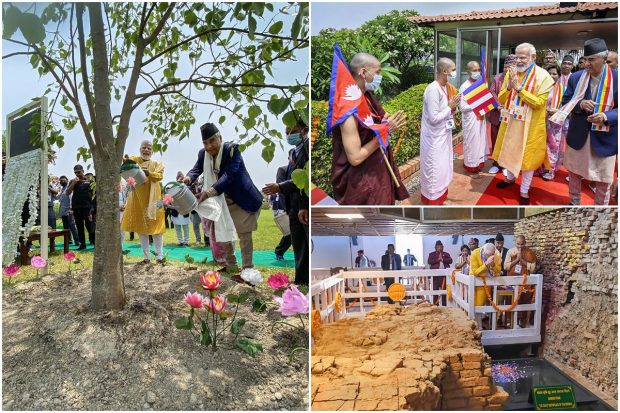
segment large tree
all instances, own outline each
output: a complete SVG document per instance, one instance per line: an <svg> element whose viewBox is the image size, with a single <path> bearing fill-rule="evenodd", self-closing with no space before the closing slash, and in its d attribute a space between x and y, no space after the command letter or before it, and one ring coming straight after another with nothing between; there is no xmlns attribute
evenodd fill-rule
<svg viewBox="0 0 620 413"><path fill-rule="evenodd" d="M199 105L208 105L220 114L220 124L230 115L238 121L242 149L260 141L263 146L263 158L269 163L282 137L279 125L270 126L265 111L281 117L287 125L294 124L298 118L308 120L308 95L306 74L290 85L274 80L273 68L295 58L297 51L308 47L308 7L306 3L289 3L278 9L271 3L55 3L47 4L35 3L27 8L3 4L3 39L23 48L2 58L29 54L32 67L42 76L49 76L54 80L45 92L51 99L49 125L49 144L63 147L63 129L81 128L87 144L78 150L78 158L86 160L92 157L97 176L97 212L96 243L92 276L92 306L96 309L121 309L126 303L120 239L117 188L121 164L132 116L143 104L146 108L145 128L153 137L155 151L166 151L169 139L184 139L195 122L194 112ZM120 103L120 111L113 114L113 99ZM212 93L213 99L196 98ZM57 107L62 107L66 113L59 115ZM63 127L56 128L60 119Z"/></svg>

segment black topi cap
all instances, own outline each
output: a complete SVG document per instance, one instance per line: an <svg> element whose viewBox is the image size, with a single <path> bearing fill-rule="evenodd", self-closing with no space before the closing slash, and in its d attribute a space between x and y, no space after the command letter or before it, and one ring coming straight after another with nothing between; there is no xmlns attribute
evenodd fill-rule
<svg viewBox="0 0 620 413"><path fill-rule="evenodd" d="M503 234L499 233L498 233L495 238L495 241L503 242L504 240Z"/></svg>
<svg viewBox="0 0 620 413"><path fill-rule="evenodd" d="M607 46L604 40L600 38L593 38L595 39L586 40L584 43L584 56L591 56L601 52L604 52L608 50Z"/></svg>
<svg viewBox="0 0 620 413"><path fill-rule="evenodd" d="M214 124L210 123L206 123L202 125L200 129L201 131L202 141L206 140L210 138L214 135L219 132L219 130Z"/></svg>
<svg viewBox="0 0 620 413"><path fill-rule="evenodd" d="M567 54L567 55L564 56L562 60L562 64L564 62L568 62L572 64L574 64L574 60L572 56Z"/></svg>
<svg viewBox="0 0 620 413"><path fill-rule="evenodd" d="M435 246L435 247L438 246L442 246L443 248L443 245L441 241L439 240L437 240Z"/></svg>

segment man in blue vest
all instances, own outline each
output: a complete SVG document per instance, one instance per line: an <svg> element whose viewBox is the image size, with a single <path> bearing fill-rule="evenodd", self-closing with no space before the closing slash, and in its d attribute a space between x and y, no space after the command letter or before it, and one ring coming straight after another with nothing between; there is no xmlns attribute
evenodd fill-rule
<svg viewBox="0 0 620 413"><path fill-rule="evenodd" d="M579 205L581 200L581 179L591 180L595 187L595 205L608 205L610 195L610 187L613 181L618 146L617 123L617 89L618 85L617 71L605 63L609 53L604 39L596 38L584 42L584 56L585 68L576 72L569 78L567 87L562 100L562 107L559 112L571 115L567 137L567 146L564 164L569 172L569 192L571 205Z"/></svg>
<svg viewBox="0 0 620 413"><path fill-rule="evenodd" d="M245 165L237 144L229 142L222 142L222 137L217 127L211 123L207 123L201 126L201 135L204 148L199 151L197 160L194 166L186 175L184 183L189 186L204 172L205 156L212 156L213 171L205 171L214 173L217 179L212 185L208 186L206 177L205 184L198 200L199 203L207 198L224 194L225 200L234 224L239 240L242 258L242 268L253 268L252 260L253 248L252 232L256 230L263 199L262 195L253 183ZM237 268L237 263L232 242L222 243L228 257L226 267L222 269L228 272L235 272ZM234 274L233 279L241 281L240 277Z"/></svg>

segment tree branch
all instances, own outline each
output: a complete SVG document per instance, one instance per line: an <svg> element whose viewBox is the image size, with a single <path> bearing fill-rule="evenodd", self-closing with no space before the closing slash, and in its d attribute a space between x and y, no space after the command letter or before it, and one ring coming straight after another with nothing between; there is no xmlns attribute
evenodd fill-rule
<svg viewBox="0 0 620 413"><path fill-rule="evenodd" d="M175 3L171 3L166 10L162 16L156 27L149 37L145 38L145 46L147 46L154 41L164 27L166 23L173 11L176 5Z"/></svg>
<svg viewBox="0 0 620 413"><path fill-rule="evenodd" d="M100 142L102 138L99 134L97 115L95 109L93 97L90 87L90 80L88 76L88 69L86 57L83 21L84 7L84 3L76 3L76 12L78 37L80 56L80 62L82 78L84 93L86 98L87 106L89 112L93 127L95 142L99 141Z"/></svg>
<svg viewBox="0 0 620 413"><path fill-rule="evenodd" d="M226 31L232 31L249 34L249 30L232 27L224 27L220 28L214 28L208 29L186 39L174 45L167 48L161 52L157 54L148 60L142 63L142 66L146 66L167 53L206 34L213 32ZM304 41L307 42L307 39L294 39L290 37L274 35L271 34L255 32L254 35L263 37L280 39L285 40L295 40L300 42Z"/></svg>

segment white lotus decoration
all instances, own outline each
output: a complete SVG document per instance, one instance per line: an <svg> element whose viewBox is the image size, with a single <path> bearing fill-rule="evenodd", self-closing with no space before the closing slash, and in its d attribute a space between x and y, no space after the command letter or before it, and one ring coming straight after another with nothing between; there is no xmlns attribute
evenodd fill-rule
<svg viewBox="0 0 620 413"><path fill-rule="evenodd" d="M355 84L351 84L345 88L345 94L346 95L342 96L342 99L351 101L358 100L362 96L362 92L360 88Z"/></svg>

